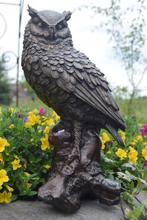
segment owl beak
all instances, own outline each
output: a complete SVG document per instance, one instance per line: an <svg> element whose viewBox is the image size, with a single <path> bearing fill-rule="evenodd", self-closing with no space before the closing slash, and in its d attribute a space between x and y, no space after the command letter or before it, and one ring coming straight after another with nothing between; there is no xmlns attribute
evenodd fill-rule
<svg viewBox="0 0 147 220"><path fill-rule="evenodd" d="M50 39L54 39L55 37L55 28L53 27L49 27Z"/></svg>

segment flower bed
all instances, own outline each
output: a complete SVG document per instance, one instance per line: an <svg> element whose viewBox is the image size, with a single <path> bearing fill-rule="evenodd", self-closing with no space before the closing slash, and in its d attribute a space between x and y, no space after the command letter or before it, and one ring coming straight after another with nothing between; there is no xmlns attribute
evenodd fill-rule
<svg viewBox="0 0 147 220"><path fill-rule="evenodd" d="M44 182L45 175L49 170L51 166L52 147L48 140L48 134L51 127L57 122L59 117L53 112L49 115L45 115L44 109L39 110L35 109L32 111L27 113L25 112L19 112L12 108L8 108L10 109L1 111L0 116L0 203L8 203L14 200L19 196L23 197L26 196L31 197L37 194L37 190L38 186Z"/></svg>
<svg viewBox="0 0 147 220"><path fill-rule="evenodd" d="M141 192L147 193L147 129L147 125L142 126L138 127L135 118L129 119L129 117L126 121L127 128L125 132L119 131L119 133L125 144L125 147L120 147L108 133L104 131L101 133L102 151L103 156L102 165L103 169L107 177L117 180L121 184L122 190L121 196L124 201L129 205L127 209L124 212L126 219L135 220L143 219L147 219L147 208L146 204L138 203L137 195Z"/></svg>
<svg viewBox="0 0 147 220"><path fill-rule="evenodd" d="M8 203L15 200L19 197L32 197L36 195L38 187L43 184L46 175L50 169L52 160L52 147L48 140L48 135L50 130L59 119L55 112L46 113L44 109L35 109L29 112L22 111L20 112L14 108L10 108L0 111L0 203ZM125 133L119 130L120 135L124 141L125 145L124 147L119 146L113 138L105 131L101 131L102 155L102 159L101 164L104 171L108 178L114 179L120 182L123 190L122 194L122 198L129 204L131 209L126 211L126 215L129 220L133 215L138 217L131 220L139 220L138 216L145 215L146 210L143 204L136 208L135 198L138 192L142 190L147 190L147 133L147 125L141 126L140 131L134 119L126 119L127 128Z"/></svg>

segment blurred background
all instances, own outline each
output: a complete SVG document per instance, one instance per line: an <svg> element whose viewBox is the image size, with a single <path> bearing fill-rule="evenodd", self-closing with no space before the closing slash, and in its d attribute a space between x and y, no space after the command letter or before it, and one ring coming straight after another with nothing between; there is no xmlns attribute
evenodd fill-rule
<svg viewBox="0 0 147 220"><path fill-rule="evenodd" d="M29 16L27 10L28 5L38 10L54 10L62 13L65 10L70 10L72 14L69 24L72 33L74 45L77 49L85 53L97 66L104 74L109 83L113 93L123 115L128 115L135 116L139 122L145 122L147 119L147 60L146 56L147 52L147 25L147 1L143 0L71 0L56 0L52 1L46 0L0 0L0 86L0 105L10 105L20 107L22 107L30 105L31 107L43 105L36 96L25 80L21 66L21 54L22 50L24 29L29 19Z"/></svg>

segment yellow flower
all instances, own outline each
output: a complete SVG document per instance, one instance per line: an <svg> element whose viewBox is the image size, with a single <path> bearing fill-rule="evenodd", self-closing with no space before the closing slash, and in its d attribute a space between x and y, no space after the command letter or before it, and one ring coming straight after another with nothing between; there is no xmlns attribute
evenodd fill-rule
<svg viewBox="0 0 147 220"><path fill-rule="evenodd" d="M126 138L126 137L125 133L126 132L120 131L118 132L120 136L123 141L124 143Z"/></svg>
<svg viewBox="0 0 147 220"><path fill-rule="evenodd" d="M15 127L14 124L12 124L8 127L11 129Z"/></svg>
<svg viewBox="0 0 147 220"><path fill-rule="evenodd" d="M141 135L137 135L135 139L136 139L137 142L142 141L143 141L143 137Z"/></svg>
<svg viewBox="0 0 147 220"><path fill-rule="evenodd" d="M4 185L2 184L9 181L9 178L7 174L7 171L3 169L1 169L0 172L0 186Z"/></svg>
<svg viewBox="0 0 147 220"><path fill-rule="evenodd" d="M132 164L136 164L138 157L138 153L134 148L130 146L129 148L130 150L128 154L129 162Z"/></svg>
<svg viewBox="0 0 147 220"><path fill-rule="evenodd" d="M6 139L5 138L1 138L0 136L0 152L3 152L5 149L5 147L10 146L10 145Z"/></svg>
<svg viewBox="0 0 147 220"><path fill-rule="evenodd" d="M33 126L38 123L39 125L40 121L40 116L39 115L35 115L33 112L29 112L27 119L27 123L26 121L25 126L27 128L29 128Z"/></svg>
<svg viewBox="0 0 147 220"><path fill-rule="evenodd" d="M47 120L46 123L49 127L55 126L53 125L55 124L53 119L51 118Z"/></svg>
<svg viewBox="0 0 147 220"><path fill-rule="evenodd" d="M0 154L0 163L4 164L4 162L2 154Z"/></svg>
<svg viewBox="0 0 147 220"><path fill-rule="evenodd" d="M0 194L0 203L6 203L7 204L11 202L12 193L11 192L7 192L5 191L1 193Z"/></svg>
<svg viewBox="0 0 147 220"><path fill-rule="evenodd" d="M20 164L20 160L18 159L14 159L13 163L12 161L11 163L14 171L15 170L16 170L20 168L21 167L23 166Z"/></svg>
<svg viewBox="0 0 147 220"><path fill-rule="evenodd" d="M44 151L48 149L49 147L48 135L45 135L45 137L42 137L41 140L41 149Z"/></svg>
<svg viewBox="0 0 147 220"><path fill-rule="evenodd" d="M58 114L54 111L53 110L51 117L53 117L55 121L59 121L60 120L60 116L58 116Z"/></svg>
<svg viewBox="0 0 147 220"><path fill-rule="evenodd" d="M15 108L11 107L10 106L9 111L11 114L11 115L16 112Z"/></svg>
<svg viewBox="0 0 147 220"><path fill-rule="evenodd" d="M44 126L45 125L51 127L53 127L55 123L53 119L54 118L50 118L48 119L46 118L42 124Z"/></svg>
<svg viewBox="0 0 147 220"><path fill-rule="evenodd" d="M142 155L146 161L147 159L147 144L142 150Z"/></svg>
<svg viewBox="0 0 147 220"><path fill-rule="evenodd" d="M28 121L25 123L25 128L31 128L32 127L32 123Z"/></svg>
<svg viewBox="0 0 147 220"><path fill-rule="evenodd" d="M126 151L121 148L117 148L119 149L115 152L116 156L120 158L120 160L122 160L126 158L127 156L126 152L124 152Z"/></svg>
<svg viewBox="0 0 147 220"><path fill-rule="evenodd" d="M13 188L8 185L6 185L6 187L9 192L13 192L15 190Z"/></svg>
<svg viewBox="0 0 147 220"><path fill-rule="evenodd" d="M100 136L101 145L101 149L104 150L105 148L105 144L102 138Z"/></svg>
<svg viewBox="0 0 147 220"><path fill-rule="evenodd" d="M43 132L45 134L49 134L50 128L49 126L46 126Z"/></svg>
<svg viewBox="0 0 147 220"><path fill-rule="evenodd" d="M135 146L138 142L142 142L143 141L143 137L141 135L137 135L134 139L133 141L132 139L132 143L131 141L130 145L135 147Z"/></svg>
<svg viewBox="0 0 147 220"><path fill-rule="evenodd" d="M111 139L107 133L105 132L104 131L101 135L101 138L104 143L107 143L111 141Z"/></svg>
<svg viewBox="0 0 147 220"><path fill-rule="evenodd" d="M136 143L137 144L136 140L133 140L130 144L130 145L135 147Z"/></svg>

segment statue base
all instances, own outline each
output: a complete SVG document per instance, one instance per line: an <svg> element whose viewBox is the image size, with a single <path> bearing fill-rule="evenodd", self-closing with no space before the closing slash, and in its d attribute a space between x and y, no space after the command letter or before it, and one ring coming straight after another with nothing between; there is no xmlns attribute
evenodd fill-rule
<svg viewBox="0 0 147 220"><path fill-rule="evenodd" d="M100 141L98 136L94 128L85 128L82 132L80 147L79 151L80 155L79 156L74 148L72 133L71 130L67 129L60 123L59 122L52 130L49 137L51 142L54 146L53 166L49 176L48 181L44 185L40 187L38 193L38 197L45 202L52 205L59 210L65 213L72 213L78 210L80 206L82 198L91 199L99 199L100 202L109 205L114 205L119 203L120 199L120 193L121 189L118 183L107 178L106 178L101 169L100 164Z"/></svg>

